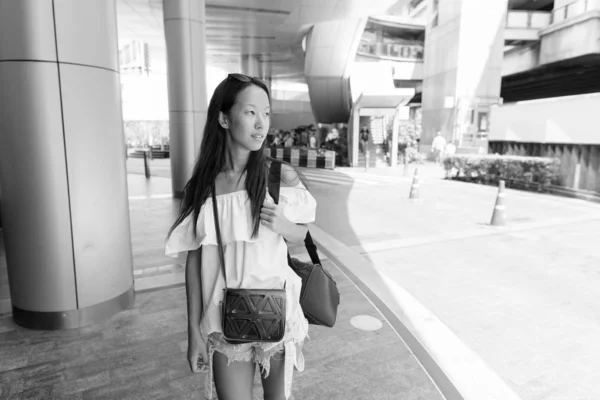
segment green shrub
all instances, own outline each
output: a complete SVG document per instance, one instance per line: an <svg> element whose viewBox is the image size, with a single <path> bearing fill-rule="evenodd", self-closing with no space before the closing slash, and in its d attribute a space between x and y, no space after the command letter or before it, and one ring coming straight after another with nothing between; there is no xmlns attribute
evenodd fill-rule
<svg viewBox="0 0 600 400"><path fill-rule="evenodd" d="M505 181L507 187L516 187L547 191L550 185L559 185L559 176L560 160L552 158L499 155L488 155L470 154L468 155L454 155L444 157L443 164L448 178L491 184L496 184L501 180Z"/></svg>
<svg viewBox="0 0 600 400"><path fill-rule="evenodd" d="M418 139L421 134L421 124L412 120L410 121L400 121L398 129L398 157L399 163L404 163L404 156L406 155L409 163L423 163L425 158L418 150ZM391 143L391 135L389 138L389 143Z"/></svg>

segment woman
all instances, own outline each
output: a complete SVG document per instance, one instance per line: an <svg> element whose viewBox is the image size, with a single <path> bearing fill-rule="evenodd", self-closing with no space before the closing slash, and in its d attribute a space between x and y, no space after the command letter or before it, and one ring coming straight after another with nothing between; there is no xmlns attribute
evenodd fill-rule
<svg viewBox="0 0 600 400"><path fill-rule="evenodd" d="M213 377L219 400L251 400L253 380L256 364L260 368L265 400L287 399L290 395L293 367L301 371L305 368L301 345L307 336L308 326L299 303L301 280L287 265L287 242L303 242L307 232L306 224L315 220L316 204L296 170L288 164L282 164L279 205L267 194L268 168L272 160L264 156L265 138L268 131L271 100L267 87L260 80L239 74L230 74L216 89L209 105L200 153L191 177L184 190L180 213L167 237L166 254L177 256L178 252L187 251L186 270L186 287L188 311L188 361L193 372L207 372L205 383L205 397L211 399ZM231 345L223 339L219 304L223 298L224 281L218 253L211 188L214 184L221 234L225 255L227 288L269 289L286 289L286 327L283 341L276 343L250 343Z"/></svg>

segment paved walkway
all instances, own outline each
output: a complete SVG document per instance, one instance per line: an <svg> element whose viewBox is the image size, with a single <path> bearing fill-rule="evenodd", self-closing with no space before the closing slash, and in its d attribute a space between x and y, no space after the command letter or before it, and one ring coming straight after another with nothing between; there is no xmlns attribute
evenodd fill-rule
<svg viewBox="0 0 600 400"><path fill-rule="evenodd" d="M473 350L525 400L595 400L600 398L598 375L600 368L600 315L598 311L598 289L600 285L600 205L579 200L507 189L507 225L504 229L489 226L497 191L494 187L442 180L443 172L433 165L422 166L421 201L408 201L410 179L399 177L399 171L390 169L362 171L335 171L350 178L371 176L383 182L378 185L362 185L355 182L352 188L328 185L324 177L313 189L319 203L317 225L325 232L343 243L416 298L429 310L443 321L469 348Z"/></svg>
<svg viewBox="0 0 600 400"><path fill-rule="evenodd" d="M4 400L42 399L47 400L86 399L202 399L204 375L191 373L185 360L187 346L185 288L180 287L136 294L135 308L120 313L104 323L70 331L44 332L29 331L15 326L10 318L0 318L0 398ZM335 399L363 399L444 400L415 357L377 310L341 272L329 262L324 265L338 282L342 300L335 328L310 327L310 340L305 344L306 368L304 372L295 372L293 400ZM373 322L381 324L380 329L370 331L356 328L361 325L352 319L358 316L369 317ZM255 400L262 399L258 373L255 378Z"/></svg>
<svg viewBox="0 0 600 400"><path fill-rule="evenodd" d="M136 299L134 308L120 313L104 323L68 331L48 332L31 331L15 326L10 317L0 318L0 399L200 399L203 392L203 375L191 375L185 360L186 342L186 311L182 259L163 258L163 239L177 208L177 202L169 197L170 180L158 177L147 180L140 174L128 174L131 224L136 282ZM342 299L335 328L310 327L310 341L305 345L306 371L295 373L293 400L336 399L443 400L442 395L413 353L386 319L353 282L344 275L344 271L322 257L325 268L336 278ZM309 258L301 247L293 247L290 252L300 258ZM262 399L258 375L256 375L254 399Z"/></svg>

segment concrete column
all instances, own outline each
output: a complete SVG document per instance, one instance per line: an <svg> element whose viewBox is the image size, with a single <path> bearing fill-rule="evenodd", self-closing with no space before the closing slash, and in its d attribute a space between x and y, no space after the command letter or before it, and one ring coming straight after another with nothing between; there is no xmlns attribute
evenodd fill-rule
<svg viewBox="0 0 600 400"><path fill-rule="evenodd" d="M18 325L34 329L68 329L99 322L132 305L134 297L131 244L117 42L116 6L114 0L19 0L0 0L0 80L3 94L0 100L0 185L2 189L2 216L13 318Z"/></svg>
<svg viewBox="0 0 600 400"><path fill-rule="evenodd" d="M163 2L163 10L167 55L170 143L170 158L172 173L172 189L175 197L181 198L183 189L191 175L196 158L199 153L206 119L207 107L206 71L205 0L168 0Z"/></svg>
<svg viewBox="0 0 600 400"><path fill-rule="evenodd" d="M263 78L263 73L261 64L259 61L257 55L252 55L246 54L241 56L241 69L242 73L249 76Z"/></svg>
<svg viewBox="0 0 600 400"><path fill-rule="evenodd" d="M349 163L352 168L358 166L359 153L360 117L360 108L355 106L351 112L351 123L348 132L351 139L347 141L352 145L348 147L351 152L349 159Z"/></svg>
<svg viewBox="0 0 600 400"><path fill-rule="evenodd" d="M269 62L261 62L260 64L261 68L261 72L259 76L266 84L268 88L270 93L272 92L272 64Z"/></svg>
<svg viewBox="0 0 600 400"><path fill-rule="evenodd" d="M389 151L390 153L390 160L392 168L396 168L398 163L398 138L399 124L398 126L399 118L399 111L398 109L394 115L392 126L392 138Z"/></svg>
<svg viewBox="0 0 600 400"><path fill-rule="evenodd" d="M448 141L455 139L460 140L463 133L474 130L470 122L471 108L483 113L499 100L504 41L504 31L507 8L507 0L439 0L438 17L431 20L438 22L436 26L428 25L426 32L424 80L423 85L423 129L421 140L423 149L429 148L437 131L441 131Z"/></svg>
<svg viewBox="0 0 600 400"><path fill-rule="evenodd" d="M264 81L268 88L270 93L272 82L271 78L272 72L272 68L270 62L260 62L257 55L246 54L241 56L241 70L243 74L250 76L259 78Z"/></svg>

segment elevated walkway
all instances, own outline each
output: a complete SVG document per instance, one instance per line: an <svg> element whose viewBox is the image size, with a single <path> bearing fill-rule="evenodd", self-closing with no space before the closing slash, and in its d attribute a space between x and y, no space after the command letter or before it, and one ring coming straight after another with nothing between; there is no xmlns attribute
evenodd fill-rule
<svg viewBox="0 0 600 400"><path fill-rule="evenodd" d="M540 30L546 28L551 24L552 12L540 11L509 10L507 14L506 26L504 31L505 41L509 44L515 42L534 42L540 40Z"/></svg>

